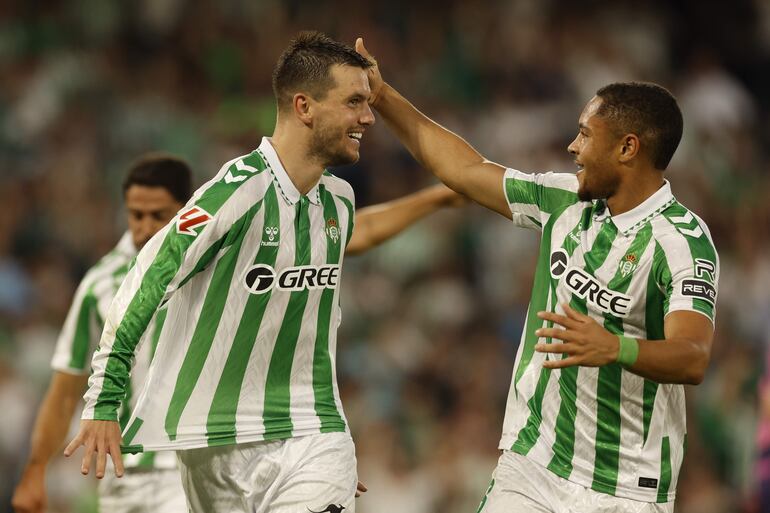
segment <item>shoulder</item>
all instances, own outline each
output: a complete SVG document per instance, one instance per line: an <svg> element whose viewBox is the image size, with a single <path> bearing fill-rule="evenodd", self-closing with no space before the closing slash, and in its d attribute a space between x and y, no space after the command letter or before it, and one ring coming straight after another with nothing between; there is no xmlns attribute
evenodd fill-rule
<svg viewBox="0 0 770 513"><path fill-rule="evenodd" d="M266 170L268 166L256 150L251 153L234 158L222 165L218 173L195 192L190 200L179 213L180 217L202 216L211 218L231 210L245 210L262 199L271 182L270 175Z"/></svg>
<svg viewBox="0 0 770 513"><path fill-rule="evenodd" d="M653 235L655 242L660 248L658 260L665 260L666 264L671 271L675 272L680 269L690 269L700 266L711 267L713 271L718 272L719 261L716 249L706 224L702 219L679 202L675 201L651 221Z"/></svg>
<svg viewBox="0 0 770 513"><path fill-rule="evenodd" d="M325 170L320 180L320 185L324 187L327 191L336 196L343 198L352 204L355 204L355 195L352 186L347 181L340 178Z"/></svg>

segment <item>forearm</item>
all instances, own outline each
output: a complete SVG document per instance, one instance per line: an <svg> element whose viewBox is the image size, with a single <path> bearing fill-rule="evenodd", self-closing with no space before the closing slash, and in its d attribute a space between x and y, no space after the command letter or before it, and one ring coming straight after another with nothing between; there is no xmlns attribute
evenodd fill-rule
<svg viewBox="0 0 770 513"><path fill-rule="evenodd" d="M461 198L456 194L442 185L437 185L392 201L364 208L356 212L356 226L351 240L346 249L346 254L351 255L359 254L380 244L396 235L417 221L446 205L454 198Z"/></svg>
<svg viewBox="0 0 770 513"><path fill-rule="evenodd" d="M462 173L463 168L483 163L486 159L462 138L436 123L423 114L393 88L385 83L374 105L389 127L420 164L454 190L466 194Z"/></svg>
<svg viewBox="0 0 770 513"><path fill-rule="evenodd" d="M74 376L55 372L45 397L38 412L31 438L30 456L28 462L30 466L36 465L45 466L51 458L63 445L70 425L70 421L80 399L87 380L87 376Z"/></svg>
<svg viewBox="0 0 770 513"><path fill-rule="evenodd" d="M709 362L710 356L707 345L697 341L683 338L672 338L663 340L638 340L639 350L637 361L626 369L640 376L659 383L698 384L702 381Z"/></svg>

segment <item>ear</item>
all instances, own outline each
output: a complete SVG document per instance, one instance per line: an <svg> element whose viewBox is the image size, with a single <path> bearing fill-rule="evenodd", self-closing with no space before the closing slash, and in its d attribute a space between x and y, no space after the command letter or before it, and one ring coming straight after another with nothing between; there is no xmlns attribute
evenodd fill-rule
<svg viewBox="0 0 770 513"><path fill-rule="evenodd" d="M640 142L638 137L634 134L626 134L621 140L619 151L619 161L622 163L628 163L638 155L640 151Z"/></svg>
<svg viewBox="0 0 770 513"><path fill-rule="evenodd" d="M301 93L296 93L292 99L292 105L295 116L304 124L308 126L312 124L313 111L310 97Z"/></svg>

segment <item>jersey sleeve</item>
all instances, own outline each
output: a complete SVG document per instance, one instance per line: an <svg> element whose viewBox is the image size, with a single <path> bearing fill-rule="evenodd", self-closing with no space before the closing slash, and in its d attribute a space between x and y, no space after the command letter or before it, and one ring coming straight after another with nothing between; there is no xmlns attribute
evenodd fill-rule
<svg viewBox="0 0 770 513"><path fill-rule="evenodd" d="M718 255L704 224L692 216L689 223L673 223L676 230L671 237L673 241L666 244L665 259L659 264L662 269L662 282L665 296L664 303L664 315L680 310L696 311L704 315L714 322L720 269ZM667 216L671 220L678 221L688 217L678 216Z"/></svg>
<svg viewBox="0 0 770 513"><path fill-rule="evenodd" d="M225 165L215 178L202 188L171 222L153 237L140 252L117 293L108 311L98 348L93 357L91 364L93 370L85 397L86 402L82 419L117 420L119 406L124 397L137 347L156 311L182 286L210 264L220 250L232 243L231 238L237 235L242 227L244 217L258 207L258 180L249 180L248 173L259 173L265 166L255 153L246 158L234 160ZM259 161L248 160L253 156Z"/></svg>
<svg viewBox="0 0 770 513"><path fill-rule="evenodd" d="M558 210L578 202L577 192L578 184L576 176L572 174L562 173L555 173L529 174L513 169L507 169L504 176L504 193L512 213L512 221L519 226L540 230L551 215Z"/></svg>
<svg viewBox="0 0 770 513"><path fill-rule="evenodd" d="M61 331L57 340L51 365L54 370L77 375L87 375L89 371L90 357L96 347L103 327L101 317L98 312L98 300L94 291L94 281L87 275L79 285Z"/></svg>

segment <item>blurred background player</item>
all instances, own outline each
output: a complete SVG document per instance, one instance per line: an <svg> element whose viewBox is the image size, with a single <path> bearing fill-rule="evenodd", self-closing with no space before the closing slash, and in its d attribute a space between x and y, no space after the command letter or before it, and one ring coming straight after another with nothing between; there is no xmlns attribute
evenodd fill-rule
<svg viewBox="0 0 770 513"><path fill-rule="evenodd" d="M614 83L599 89L580 114L578 134L567 149L578 166L577 174L526 174L488 161L462 139L426 117L383 80L376 65L368 69L372 91L371 102L416 160L455 190L514 221L516 225L542 231L541 247L528 315L517 354L500 445L503 451L479 512L673 512L677 481L686 445L684 384L699 384L705 376L711 352L719 270L718 257L706 225L675 199L663 175L681 139L683 120L675 98L661 86L645 83ZM355 47L371 61L360 38Z"/></svg>
<svg viewBox="0 0 770 513"><path fill-rule="evenodd" d="M54 371L47 393L39 409L32 435L29 456L24 472L13 496L12 505L17 513L41 513L47 510L45 481L47 464L61 448L87 383L91 357L98 344L109 307L137 252L164 226L171 220L191 196L192 188L191 171L185 162L174 157L160 154L147 154L131 166L123 184L123 196L128 228L116 247L88 271L79 286L58 340L51 365ZM102 512L142 512L161 511L170 513L188 511L174 453L147 453L127 456L125 460L126 473L120 481L110 474L99 484L99 503ZM146 376L157 339L162 329L165 311L160 311L147 335L151 339L136 356L136 362L127 391L127 397L120 414L121 426L125 424Z"/></svg>

